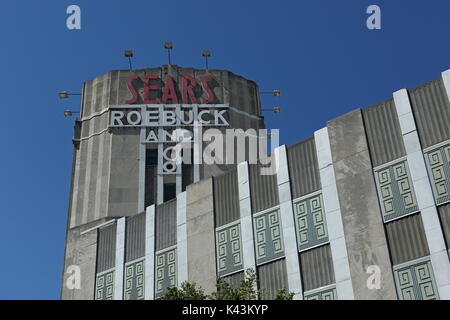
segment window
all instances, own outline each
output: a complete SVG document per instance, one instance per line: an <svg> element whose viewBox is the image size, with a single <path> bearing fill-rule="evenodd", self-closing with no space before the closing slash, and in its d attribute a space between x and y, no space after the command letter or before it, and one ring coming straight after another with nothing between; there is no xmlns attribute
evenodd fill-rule
<svg viewBox="0 0 450 320"><path fill-rule="evenodd" d="M164 184L164 202L168 201L175 198L176 196L176 184L174 183L168 183Z"/></svg>
<svg viewBox="0 0 450 320"><path fill-rule="evenodd" d="M158 161L158 156L157 149L146 149L146 165L157 165Z"/></svg>

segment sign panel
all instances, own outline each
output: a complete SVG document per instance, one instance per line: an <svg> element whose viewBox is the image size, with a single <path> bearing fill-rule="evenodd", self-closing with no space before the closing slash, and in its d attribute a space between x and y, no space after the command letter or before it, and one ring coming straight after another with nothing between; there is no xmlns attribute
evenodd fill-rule
<svg viewBox="0 0 450 320"><path fill-rule="evenodd" d="M141 102L144 104L196 104L207 104L220 103L214 93L213 88L217 86L217 82L212 75L208 74L204 75L198 84L195 78L189 75L181 75L181 84L177 84L173 77L168 75L164 82L159 76L154 74L150 74L142 78L137 75L130 76L127 80L127 86L132 97L124 102L126 104L135 104Z"/></svg>

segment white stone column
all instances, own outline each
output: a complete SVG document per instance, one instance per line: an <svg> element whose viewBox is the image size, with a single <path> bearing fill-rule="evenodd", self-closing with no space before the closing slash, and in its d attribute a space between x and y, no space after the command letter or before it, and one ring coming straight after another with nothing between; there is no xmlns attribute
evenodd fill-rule
<svg viewBox="0 0 450 320"><path fill-rule="evenodd" d="M239 203L240 211L240 221L242 234L243 260L244 270L251 268L256 271L255 249L254 245L253 228L250 193L249 179L248 162L238 163L237 171L238 177Z"/></svg>
<svg viewBox="0 0 450 320"><path fill-rule="evenodd" d="M144 142L146 138L146 128L142 127L140 130L139 153L139 174L138 205L138 212L140 213L144 211L145 205L145 180L146 158L146 145ZM145 107L143 107L141 112L145 112Z"/></svg>
<svg viewBox="0 0 450 320"><path fill-rule="evenodd" d="M442 72L442 77L445 89L446 89L446 92L449 99L450 101L450 69L446 70L447 71Z"/></svg>
<svg viewBox="0 0 450 320"><path fill-rule="evenodd" d="M328 131L327 127L316 131L314 135L322 189L322 194L324 205L324 209L329 237L331 252L335 275L337 295L339 300L354 300L354 295L351 277L347 250L345 240L342 220L332 157Z"/></svg>
<svg viewBox="0 0 450 320"><path fill-rule="evenodd" d="M425 162L412 111L407 90L403 89L393 93L396 108L407 156L407 160L412 181L426 236L430 253L430 257L440 298L441 299L450 299L450 266L444 238L435 204L431 186L427 171Z"/></svg>
<svg viewBox="0 0 450 320"><path fill-rule="evenodd" d="M198 105L194 105L193 108L194 118L193 131L194 135L193 140L193 181L194 183L200 181L200 163L202 163L202 143L203 145L202 136L202 127L197 119L198 109Z"/></svg>
<svg viewBox="0 0 450 320"><path fill-rule="evenodd" d="M180 154L177 155L180 156L181 160L175 165L177 166L175 179L176 181L176 195L180 194L182 191L182 159L181 150L183 149L180 149ZM181 105L177 105L175 109L177 114L181 114ZM177 125L176 130L177 130L181 129L180 124L180 119L177 119ZM176 143L179 144L182 146L182 143Z"/></svg>
<svg viewBox="0 0 450 320"><path fill-rule="evenodd" d="M165 183L164 171L163 167L164 161L163 155L164 149L164 142L161 142L161 140L164 141L166 137L163 137L162 130L164 129L160 128L158 130L158 139L160 139L160 142L158 142L157 147L158 152L157 173L157 182L156 187L157 191L156 204L160 204L164 202L164 181ZM164 105L160 105L159 108L159 114L163 114L164 109Z"/></svg>
<svg viewBox="0 0 450 320"><path fill-rule="evenodd" d="M303 300L303 294L299 261L296 234L291 192L287 158L286 146L282 145L274 150L277 171L277 180L280 205L279 204L282 229L283 239L285 251L286 265L289 291L294 293L294 300Z"/></svg>
<svg viewBox="0 0 450 320"><path fill-rule="evenodd" d="M146 208L145 227L145 280L144 284L145 292L145 300L154 300L154 261L155 239L155 205L152 205Z"/></svg>
<svg viewBox="0 0 450 320"><path fill-rule="evenodd" d="M124 265L125 243L125 235L126 217L123 217L117 220L116 239L115 269L114 290L114 300L123 300L123 281Z"/></svg>
<svg viewBox="0 0 450 320"><path fill-rule="evenodd" d="M164 202L164 183L163 164L164 160L163 159L164 144L162 142L158 142L157 149L158 154L157 173L157 183L156 187L157 191L156 204L160 204ZM158 137L162 137L160 133L162 129L158 129Z"/></svg>
<svg viewBox="0 0 450 320"><path fill-rule="evenodd" d="M186 192L182 192L177 195L177 261L177 272L178 286L181 286L182 282L188 281L188 273L187 240L187 235L186 212Z"/></svg>

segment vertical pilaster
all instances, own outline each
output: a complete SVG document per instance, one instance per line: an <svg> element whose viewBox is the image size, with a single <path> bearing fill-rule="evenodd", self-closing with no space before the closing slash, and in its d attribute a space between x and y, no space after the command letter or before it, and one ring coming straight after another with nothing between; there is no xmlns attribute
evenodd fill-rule
<svg viewBox="0 0 450 320"><path fill-rule="evenodd" d="M123 300L123 280L124 264L125 242L125 235L126 217L123 217L117 220L116 239L116 244L115 267L114 292L114 300Z"/></svg>
<svg viewBox="0 0 450 320"><path fill-rule="evenodd" d="M293 214L292 195L291 196L290 182L287 159L286 146L282 145L274 150L277 172L277 184L280 203L279 207L281 220L283 238L285 251L287 275L288 281L289 291L294 293L294 299L299 300L303 299L303 294L299 261L294 218Z"/></svg>
<svg viewBox="0 0 450 320"><path fill-rule="evenodd" d="M177 160L176 166L177 164L176 173L175 179L176 181L176 195L180 194L182 191L182 156L181 147L180 149L176 148L177 156L181 158ZM176 108L176 114L182 115L181 114L181 105L177 105ZM179 126L177 126L177 131L182 128ZM177 120L178 125L180 125L180 119ZM176 143L182 146L182 142L181 142Z"/></svg>
<svg viewBox="0 0 450 320"><path fill-rule="evenodd" d="M203 144L201 137L202 132L202 128L197 119L198 109L198 105L194 105L193 107L194 119L194 124L193 129L194 133L193 150L193 181L194 183L199 181L200 179L200 162L202 159L202 142Z"/></svg>
<svg viewBox="0 0 450 320"><path fill-rule="evenodd" d="M426 166L411 107L407 90L403 89L393 94L407 156L407 160L416 197L421 216L430 253L430 257L440 297L440 299L450 299L450 266L443 233L440 225L439 218L427 172ZM448 82L448 74L446 74L447 79Z"/></svg>
<svg viewBox="0 0 450 320"><path fill-rule="evenodd" d="M314 135L317 153L324 205L324 210L326 218L333 264L334 268L336 283L336 287L338 299L345 300L353 300L354 296L347 250L345 240L341 213L333 164L330 143L328 133L328 129L326 128L316 131Z"/></svg>
<svg viewBox="0 0 450 320"><path fill-rule="evenodd" d="M155 272L154 263L155 239L155 205L152 205L146 208L145 227L145 290L145 300L154 300L154 270Z"/></svg>
<svg viewBox="0 0 450 320"><path fill-rule="evenodd" d="M139 213L144 211L145 203L145 179L146 157L146 145L144 142L146 138L145 136L146 134L146 128L142 127L140 130L139 153L139 179L138 184L139 182L138 197L138 211Z"/></svg>
<svg viewBox="0 0 450 320"><path fill-rule="evenodd" d="M178 273L177 271L178 286L180 286L183 282L188 281L187 242L187 235L186 212L186 192L182 192L177 195L177 254L178 262L177 260Z"/></svg>
<svg viewBox="0 0 450 320"><path fill-rule="evenodd" d="M446 92L449 99L450 101L450 69L446 70L447 71L442 72L442 77L445 89L446 89Z"/></svg>
<svg viewBox="0 0 450 320"><path fill-rule="evenodd" d="M249 163L244 162L238 164L237 172L238 176L239 203L240 211L240 220L242 232L243 260L244 270L251 268L256 271L256 266L254 242L253 231L253 226L251 204L250 193L248 164Z"/></svg>
<svg viewBox="0 0 450 320"><path fill-rule="evenodd" d="M157 146L158 151L157 174L157 199L156 204L160 204L164 202L164 168L163 170L164 160L163 156L164 148L164 142L161 142L161 140L164 141L165 137L164 138L162 132L162 128L158 129L158 139L160 139L160 141ZM163 105L159 105L159 114L163 114L164 109Z"/></svg>

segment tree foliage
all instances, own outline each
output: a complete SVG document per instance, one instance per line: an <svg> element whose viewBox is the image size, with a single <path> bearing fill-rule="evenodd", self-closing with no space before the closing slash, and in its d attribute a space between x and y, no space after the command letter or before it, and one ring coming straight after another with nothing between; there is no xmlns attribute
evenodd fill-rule
<svg viewBox="0 0 450 320"><path fill-rule="evenodd" d="M239 287L234 288L223 278L218 277L216 287L217 290L209 295L206 295L201 287L196 285L195 283L183 282L180 288L173 287L166 290L165 294L159 299L164 300L245 300L265 299L265 292L261 289L257 289L257 277L255 271L251 269L246 270L244 279L241 280ZM274 298L276 300L292 300L294 295L283 288L277 292Z"/></svg>
<svg viewBox="0 0 450 320"><path fill-rule="evenodd" d="M165 293L160 299L163 300L203 300L207 299L207 295L205 295L204 290L200 287L198 287L195 283L183 282L180 288L174 287L168 288Z"/></svg>

